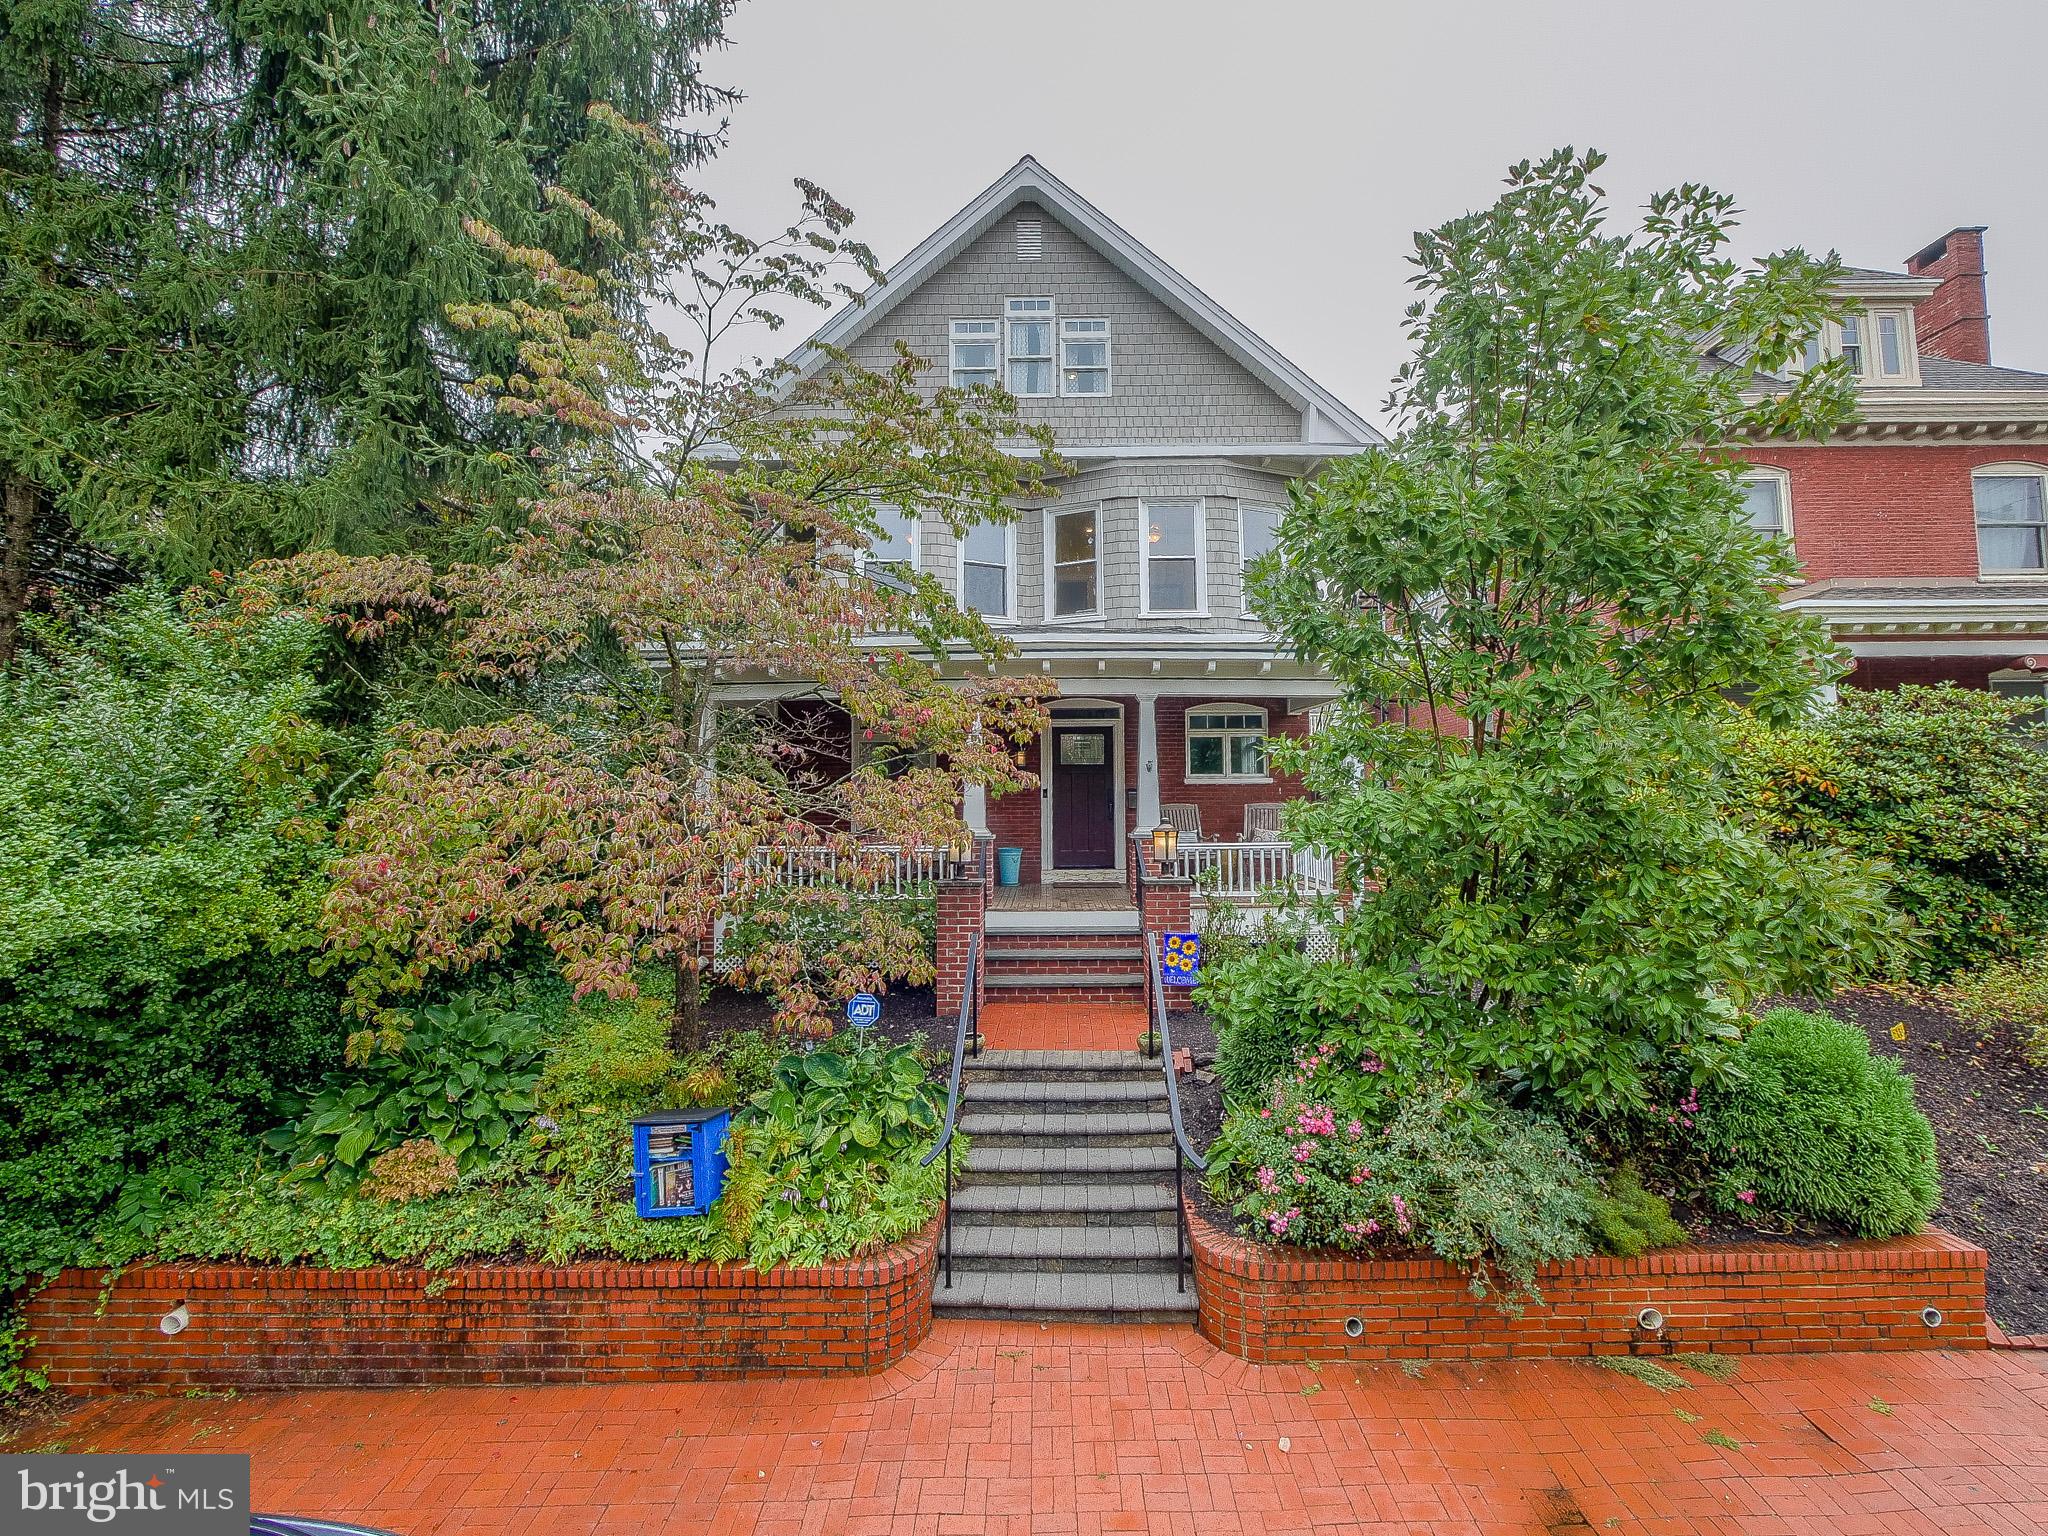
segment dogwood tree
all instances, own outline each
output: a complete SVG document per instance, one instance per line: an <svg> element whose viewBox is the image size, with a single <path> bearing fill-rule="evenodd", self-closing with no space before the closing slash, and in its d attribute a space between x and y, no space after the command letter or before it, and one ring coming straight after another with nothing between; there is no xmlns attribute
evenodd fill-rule
<svg viewBox="0 0 2048 1536"><path fill-rule="evenodd" d="M1828 850L1781 848L1724 811L1728 696L1739 693L1769 718L1795 716L1841 668L1821 625L1778 604L1797 569L1786 546L1746 525L1733 449L1756 436L1822 437L1853 409L1843 364L1790 371L1797 349L1835 313L1839 265L1792 250L1743 267L1725 254L1736 212L1729 198L1693 185L1652 198L1640 230L1614 229L1594 179L1602 157L1564 152L1514 169L1500 201L1417 237L1413 349L1390 402L1399 435L1295 492L1275 557L1252 581L1261 612L1303 658L1329 671L1341 695L1305 746L1277 749L1315 793L1291 822L1297 838L1343 850L1359 892L1332 963L1282 960L1302 1034L1346 1036L1378 1060L1494 1076L1568 1105L1623 1101L1641 1093L1646 1071L1729 1033L1733 1006L1770 992L1821 986L1869 951L1890 927L1871 866Z"/></svg>
<svg viewBox="0 0 2048 1536"><path fill-rule="evenodd" d="M904 352L885 370L844 359L803 383L776 369L713 373L703 359L737 308L773 327L776 297L822 298L849 264L872 274L872 259L844 237L847 211L807 185L803 216L777 239L758 243L714 222L707 202L677 189L647 248L647 281L693 285L694 347L618 327L597 281L480 228L477 237L530 279L520 304L461 312L457 324L501 330L517 346L519 371L484 383L510 413L542 413L578 429L578 447L552 468L553 487L492 557L436 571L418 560L310 556L257 570L243 595L252 606L296 605L363 644L427 639L473 721L402 725L372 788L348 814L324 922L366 1020L359 1051L397 1022L390 1001L538 940L577 989L630 996L651 964L675 976L674 1045L696 1045L707 937L717 920L746 912L770 937L750 950L742 978L772 990L786 1023L816 1020L825 1000L896 977L928 981L932 961L903 902L861 899L894 872L889 847L958 845L962 785L975 781L998 793L1029 785L1016 748L1041 727L1043 684L978 665L967 679L941 676L948 656L996 657L1000 642L927 575L870 558L886 507L964 527L1011 517L1010 498L1040 489L1052 444L998 391L922 387L927 365ZM784 880L782 860L837 871L829 882Z"/></svg>

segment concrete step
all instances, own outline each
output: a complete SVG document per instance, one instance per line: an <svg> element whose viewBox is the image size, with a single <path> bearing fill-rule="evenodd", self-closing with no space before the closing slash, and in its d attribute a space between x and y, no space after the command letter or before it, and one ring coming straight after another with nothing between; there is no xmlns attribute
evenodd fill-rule
<svg viewBox="0 0 2048 1536"><path fill-rule="evenodd" d="M975 1183L1125 1183L1172 1174L1176 1153L1169 1146L1064 1146L1037 1144L1025 1146L974 1147L970 1155L970 1176Z"/></svg>
<svg viewBox="0 0 2048 1536"><path fill-rule="evenodd" d="M1177 1223L1172 1182L1149 1179L1137 1182L1099 1183L975 1183L956 1188L952 1201L957 1232L968 1225L1064 1226L1077 1224L1115 1226L1163 1225L1170 1230Z"/></svg>
<svg viewBox="0 0 2048 1536"><path fill-rule="evenodd" d="M1029 936L1012 942L992 943L984 952L984 958L992 964L1014 962L1075 961L1127 962L1142 965L1146 954L1142 945L1127 943L1122 935Z"/></svg>
<svg viewBox="0 0 2048 1536"><path fill-rule="evenodd" d="M1023 1270L1145 1272L1163 1268L1170 1275L1176 1262L1176 1228L1171 1224L1108 1226L1077 1223L1066 1225L956 1225L952 1242L956 1268L986 1272Z"/></svg>
<svg viewBox="0 0 2048 1536"><path fill-rule="evenodd" d="M1013 971L990 970L984 981L985 988L990 992L1032 988L1067 990L1128 989L1142 993L1144 977L1141 967L1118 970L1096 967L1085 970L1036 969Z"/></svg>
<svg viewBox="0 0 2048 1536"><path fill-rule="evenodd" d="M1161 1145L1171 1132L1170 1120L1163 1103L1153 1110L1113 1108L1067 1112L1053 1107L1010 1112L988 1109L970 1100L959 1126L973 1141L976 1149L1056 1143L1076 1147Z"/></svg>
<svg viewBox="0 0 2048 1536"><path fill-rule="evenodd" d="M1132 1048L1104 1051L986 1050L965 1060L963 1071L966 1082L977 1084L995 1081L1071 1081L1077 1079L1098 1082L1150 1079L1164 1087L1160 1060L1140 1055L1133 1044Z"/></svg>
<svg viewBox="0 0 2048 1536"><path fill-rule="evenodd" d="M985 916L985 931L990 937L1044 939L1110 934L1130 937L1140 934L1139 916L1134 907L1109 906L1099 909L1030 910L990 907Z"/></svg>
<svg viewBox="0 0 2048 1536"><path fill-rule="evenodd" d="M956 1268L951 1287L945 1286L942 1274L935 1284L933 1310L943 1316L1033 1321L1184 1322L1193 1319L1197 1297L1191 1281L1182 1290L1173 1274L1129 1271L1114 1273L1037 1271L1015 1273L970 1271Z"/></svg>
<svg viewBox="0 0 2048 1536"><path fill-rule="evenodd" d="M999 1074L969 1084L963 1092L963 1102L976 1111L1014 1112L1024 1108L1054 1113L1104 1112L1117 1113L1155 1104L1163 1112L1166 1098L1163 1076L1155 1065L1146 1078L1122 1077L1098 1082L1082 1078L1038 1079Z"/></svg>

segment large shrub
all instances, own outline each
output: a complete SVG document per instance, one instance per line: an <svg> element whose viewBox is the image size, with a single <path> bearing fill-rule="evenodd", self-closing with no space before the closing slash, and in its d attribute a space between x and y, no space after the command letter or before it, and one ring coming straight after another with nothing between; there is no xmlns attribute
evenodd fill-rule
<svg viewBox="0 0 2048 1536"><path fill-rule="evenodd" d="M1737 1212L1748 1207L1841 1224L1868 1238L1915 1232L1929 1218L1940 1196L1932 1127L1914 1104L1911 1081L1893 1060L1872 1054L1863 1031L1825 1015L1783 1007L1755 1022L1733 1055L1729 1074L1700 1091L1695 1130L1715 1172L1711 1190L1721 1208Z"/></svg>
<svg viewBox="0 0 2048 1536"><path fill-rule="evenodd" d="M1956 975L1941 989L1941 995L1961 1018L1986 1031L2007 1025L2017 1031L2026 1054L2037 1064L2048 1066L2048 944L2036 943L2016 958L1994 962Z"/></svg>
<svg viewBox="0 0 2048 1536"><path fill-rule="evenodd" d="M1740 728L1736 773L1741 802L1782 847L1838 849L1891 862L1894 900L1918 926L1919 948L1896 958L1923 978L2016 953L2048 931L2048 739L2028 702L1947 686L1879 691L1845 690L1835 706L1779 727L1751 719Z"/></svg>
<svg viewBox="0 0 2048 1536"><path fill-rule="evenodd" d="M70 629L45 625L0 685L0 1287L65 1261L78 1232L119 1201L129 1219L150 1225L190 1170L279 1118L281 1090L306 1082L337 1056L342 1038L333 990L307 975L328 838L320 797L334 742L308 719L317 699L310 671L318 636L304 624L276 619L231 639L195 628L161 592L128 593L99 620Z"/></svg>
<svg viewBox="0 0 2048 1536"><path fill-rule="evenodd" d="M1258 1100L1235 1107L1210 1155L1212 1190L1242 1217L1247 1235L1270 1242L1358 1251L1411 1246L1428 1249L1469 1273L1475 1295L1497 1285L1511 1295L1534 1294L1538 1265L1591 1252L1597 1183L1556 1122L1508 1107L1467 1086L1429 1082L1402 1096L1388 1119L1377 1124L1352 1109L1352 1083L1314 1056Z"/></svg>
<svg viewBox="0 0 2048 1536"><path fill-rule="evenodd" d="M1306 1002L1347 1029L1418 1038L1454 1073L1472 1070L1565 1108L1642 1099L1658 1062L1717 1050L1731 1031L1724 1004L1829 987L1881 936L1888 915L1874 869L1839 849L1779 846L1727 810L1726 691L1743 686L1771 719L1795 718L1841 667L1821 623L1778 602L1797 565L1742 517L1739 449L1757 435L1823 436L1854 409L1840 363L1806 371L1766 401L1747 393L1758 369L1775 370L1838 309L1839 267L1790 251L1745 267L1722 258L1734 216L1731 199L1694 184L1654 197L1640 229L1614 228L1596 180L1602 156L1565 151L1514 169L1498 202L1417 237L1412 357L1395 383L1396 435L1295 488L1276 551L1246 576L1252 600L1290 652L1330 673L1337 693L1307 739L1274 745L1275 763L1302 773L1313 797L1290 812L1291 835L1338 852L1354 895ZM1703 336L1744 366L1701 367Z"/></svg>

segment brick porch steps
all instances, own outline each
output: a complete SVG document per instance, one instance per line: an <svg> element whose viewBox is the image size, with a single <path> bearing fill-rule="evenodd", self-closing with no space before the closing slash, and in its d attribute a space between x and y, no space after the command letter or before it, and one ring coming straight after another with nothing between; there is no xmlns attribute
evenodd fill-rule
<svg viewBox="0 0 2048 1536"><path fill-rule="evenodd" d="M1144 949L1132 933L1075 928L1068 931L1037 931L1007 935L993 930L989 933L984 984L988 992L1001 1000L1060 1003L1142 1004L1144 996ZM1086 914L1064 913L1059 916L1078 918Z"/></svg>
<svg viewBox="0 0 2048 1536"><path fill-rule="evenodd" d="M941 1315L1040 1321L1189 1321L1195 1312L1194 1287L1177 1285L1172 1136L1159 1064L1126 1049L1092 1051L990 1050L966 1063L961 1130L973 1139L965 1182L954 1192L953 1285L934 1287L934 1309ZM1141 1010L1133 1008L1127 1031L1133 1038L1142 1026Z"/></svg>

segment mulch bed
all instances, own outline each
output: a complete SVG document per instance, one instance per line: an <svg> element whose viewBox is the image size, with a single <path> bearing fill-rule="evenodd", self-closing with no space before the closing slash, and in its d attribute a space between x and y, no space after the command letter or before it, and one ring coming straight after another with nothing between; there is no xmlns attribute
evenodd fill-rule
<svg viewBox="0 0 2048 1536"><path fill-rule="evenodd" d="M2048 1333L2048 1069L2027 1063L2017 1035L2008 1029L1978 1030L1927 997L1874 990L1841 993L1830 1005L1832 1012L1863 1027L1876 1051L1898 1059L1914 1079L1916 1102L1934 1126L1943 1192L1935 1223L1984 1247L1989 1252L1988 1293L1990 1313L2010 1334ZM1892 1036L1898 1024L1905 1026L1903 1043Z"/></svg>
<svg viewBox="0 0 2048 1536"><path fill-rule="evenodd" d="M941 1053L950 1053L956 1020L937 1018L933 988L902 987L880 994L883 1011L881 1019L869 1032L870 1036L893 1046L913 1042L920 1036ZM717 987L707 992L701 1009L707 1043L729 1032L752 1030L773 1032L773 1006L765 995ZM834 1026L843 1025L843 1013L834 1016Z"/></svg>

